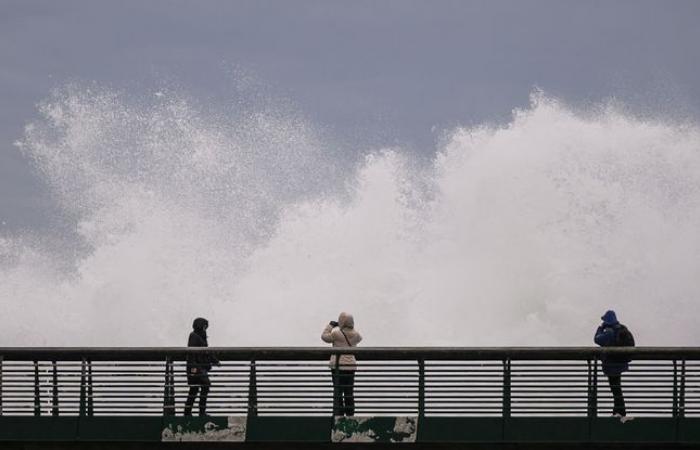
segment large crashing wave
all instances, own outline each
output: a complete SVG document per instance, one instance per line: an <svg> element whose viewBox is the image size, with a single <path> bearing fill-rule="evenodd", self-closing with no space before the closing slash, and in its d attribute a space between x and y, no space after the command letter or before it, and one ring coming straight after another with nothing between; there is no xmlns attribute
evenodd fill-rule
<svg viewBox="0 0 700 450"><path fill-rule="evenodd" d="M588 345L601 312L614 307L642 345L695 345L700 335L694 316L700 284L700 128L695 124L677 124L636 118L609 106L580 114L539 93L528 110L516 111L510 124L453 130L427 168L396 149L369 153L350 165L307 122L289 114L244 113L232 117L208 113L173 94L136 102L112 91L67 89L42 106L40 120L28 126L21 147L51 187L68 220L74 219L83 248L67 261L36 242L0 237L0 294L10 321L0 330L3 345L183 345L193 316L209 316L213 345L316 345L322 326L341 310L352 311L368 345Z"/></svg>

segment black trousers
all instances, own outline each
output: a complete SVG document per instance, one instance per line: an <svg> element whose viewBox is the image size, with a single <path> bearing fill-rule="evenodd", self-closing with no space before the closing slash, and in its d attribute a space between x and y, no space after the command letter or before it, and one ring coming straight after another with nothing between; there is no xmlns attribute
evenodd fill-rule
<svg viewBox="0 0 700 450"><path fill-rule="evenodd" d="M355 371L349 371L332 369L333 389L333 412L334 416L353 416L355 408L354 405L354 396L353 392L354 386L354 381Z"/></svg>
<svg viewBox="0 0 700 450"><path fill-rule="evenodd" d="M626 416L626 411L624 398L622 390L621 379L621 375L608 375L609 384L613 397L613 414L619 414L622 416Z"/></svg>
<svg viewBox="0 0 700 450"><path fill-rule="evenodd" d="M207 373L204 373L196 375L188 375L187 380L190 387L184 410L184 416L191 416L195 399L199 392L199 416L203 416L206 415L206 410L207 398L210 388L210 381Z"/></svg>

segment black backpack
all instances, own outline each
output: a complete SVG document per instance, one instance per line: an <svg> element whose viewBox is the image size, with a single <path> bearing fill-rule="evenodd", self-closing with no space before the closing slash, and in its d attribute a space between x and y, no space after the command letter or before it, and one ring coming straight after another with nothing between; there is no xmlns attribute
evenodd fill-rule
<svg viewBox="0 0 700 450"><path fill-rule="evenodd" d="M616 346L627 347L635 347L635 342L634 338L632 334L627 327L623 325L619 325L617 332L616 341Z"/></svg>

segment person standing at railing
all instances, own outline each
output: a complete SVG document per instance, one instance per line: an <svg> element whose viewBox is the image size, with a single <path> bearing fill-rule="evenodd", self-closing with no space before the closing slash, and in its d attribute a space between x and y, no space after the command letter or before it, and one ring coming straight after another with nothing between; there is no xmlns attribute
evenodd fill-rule
<svg viewBox="0 0 700 450"><path fill-rule="evenodd" d="M206 416L206 411L207 399L210 388L209 372L213 365L220 365L218 359L209 353L197 353L188 355L186 368L187 370L187 381L190 388L186 402L184 412L184 416L191 416L195 399L199 392L199 416ZM208 325L208 321L203 318L196 318L193 323L193 331L189 334L188 347L208 347L207 333Z"/></svg>
<svg viewBox="0 0 700 450"><path fill-rule="evenodd" d="M632 418L626 416L626 410L621 381L623 372L628 371L630 359L626 356L603 356L601 359L603 372L608 378L610 387L613 397L613 415L620 418L624 422ZM635 345L634 338L632 334L627 327L619 322L614 311L608 310L601 318L603 322L598 328L594 337L594 342L601 347L626 347Z"/></svg>
<svg viewBox="0 0 700 450"><path fill-rule="evenodd" d="M330 361L333 384L333 416L354 416L354 378L357 365L354 355L350 354L342 354L338 360L338 355L332 355ZM332 320L322 332L321 338L324 342L331 343L333 347L355 347L362 339L361 335L355 330L353 315L341 311L337 322Z"/></svg>

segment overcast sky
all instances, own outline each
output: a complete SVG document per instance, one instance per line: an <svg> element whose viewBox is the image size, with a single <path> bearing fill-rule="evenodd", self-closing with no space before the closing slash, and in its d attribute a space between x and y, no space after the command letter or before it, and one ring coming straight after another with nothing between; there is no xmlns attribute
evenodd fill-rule
<svg viewBox="0 0 700 450"><path fill-rule="evenodd" d="M587 104L614 96L641 113L676 114L696 120L700 110L700 1L584 1L580 0L524 1L326 1L137 1L0 0L0 230L42 229L52 204L42 185L12 143L23 136L23 125L37 117L36 104L49 96L51 90L69 82L96 83L136 92L169 83L204 101L225 101L234 86L235 74L243 70L274 96L290 102L315 125L330 130L350 148L399 144L411 152L433 153L438 131L459 124L507 120L513 108L527 105L529 93L536 86L573 104Z"/></svg>

